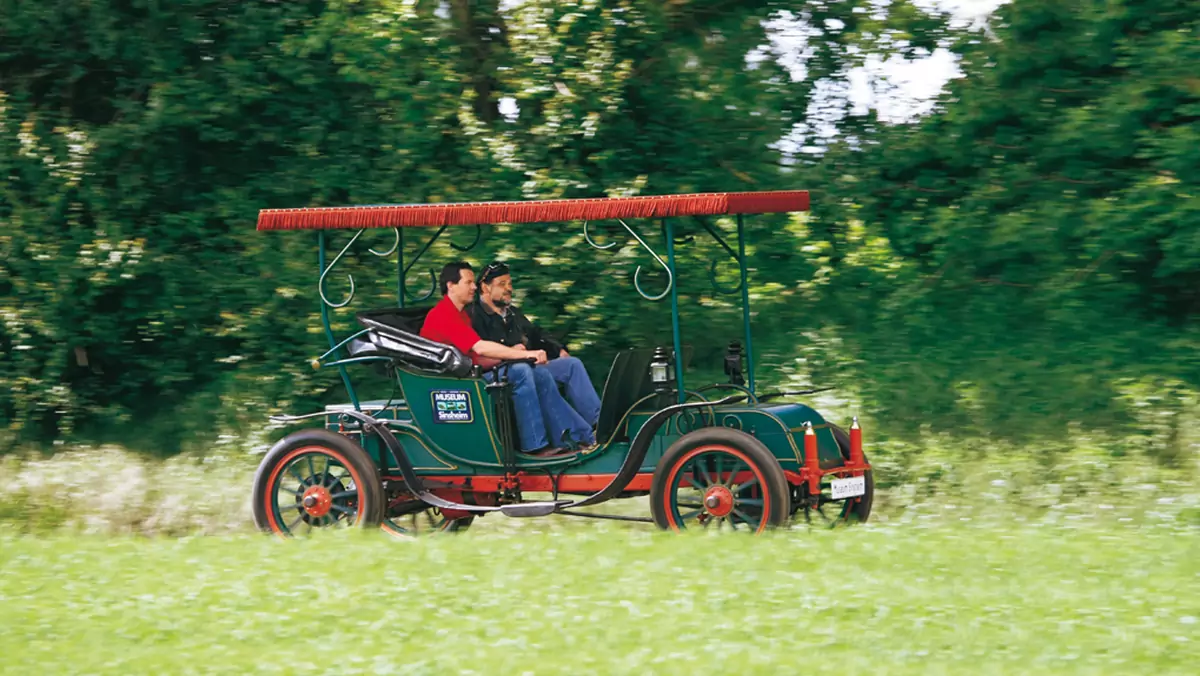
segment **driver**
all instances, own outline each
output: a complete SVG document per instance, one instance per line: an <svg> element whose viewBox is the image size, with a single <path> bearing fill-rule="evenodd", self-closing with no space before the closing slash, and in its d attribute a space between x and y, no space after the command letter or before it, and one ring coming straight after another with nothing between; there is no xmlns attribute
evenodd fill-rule
<svg viewBox="0 0 1200 676"><path fill-rule="evenodd" d="M548 371L522 363L510 365L507 376L512 384L520 451L548 456L565 450L556 442L565 441L572 445L582 445L585 451L595 446L594 433L562 397L553 378ZM544 350L515 349L495 341L481 339L472 327L464 308L474 299L476 287L473 269L469 263L460 261L448 264L441 271L439 282L444 297L427 314L420 332L421 337L455 347L471 358L474 363L486 366L498 360L534 359L537 364L547 364L547 356ZM484 375L490 382L495 373L489 373Z"/></svg>
<svg viewBox="0 0 1200 676"><path fill-rule="evenodd" d="M568 400L588 427L595 428L599 418L601 401L581 360L570 355L562 345L555 341L539 327L531 322L512 303L513 286L509 267L504 262L492 262L481 271L478 298L466 308L474 329L482 338L521 350L545 351L550 361L536 369L548 371L556 383L563 386Z"/></svg>

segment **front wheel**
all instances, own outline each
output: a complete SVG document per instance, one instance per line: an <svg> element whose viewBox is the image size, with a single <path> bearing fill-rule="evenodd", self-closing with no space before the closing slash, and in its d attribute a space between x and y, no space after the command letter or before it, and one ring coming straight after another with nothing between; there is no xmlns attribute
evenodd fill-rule
<svg viewBox="0 0 1200 676"><path fill-rule="evenodd" d="M681 436L666 452L654 472L650 499L652 516L660 528L679 531L688 527L758 533L784 524L790 514L790 492L786 477L777 459L759 440L743 432L727 428L705 428Z"/></svg>
<svg viewBox="0 0 1200 676"><path fill-rule="evenodd" d="M823 496L815 509L808 506L807 486L798 486L796 504L802 505L806 521L811 525L833 528L843 525L867 522L873 506L874 486L873 471L868 469L865 473L865 492L860 496L839 501L826 500ZM844 459L848 461L850 457L850 438L846 431L832 424L830 427Z"/></svg>
<svg viewBox="0 0 1200 676"><path fill-rule="evenodd" d="M343 527L376 528L381 521L384 507L382 482L374 462L358 444L344 436L322 429L307 429L284 437L266 454L256 473L254 481L253 509L255 522L260 529L285 537L318 529Z"/></svg>

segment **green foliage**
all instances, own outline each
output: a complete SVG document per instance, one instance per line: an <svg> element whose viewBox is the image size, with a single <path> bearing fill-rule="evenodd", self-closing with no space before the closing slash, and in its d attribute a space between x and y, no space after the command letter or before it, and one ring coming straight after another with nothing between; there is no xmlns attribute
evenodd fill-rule
<svg viewBox="0 0 1200 676"><path fill-rule="evenodd" d="M1200 82L1195 76L1200 50L1194 38L1200 19L1195 3L1168 0L1150 3L1076 2L1015 2L1001 9L988 33L958 39L965 77L952 83L935 114L916 124L882 128L858 148L838 148L814 166L828 195L841 198L818 213L819 222L841 226L835 249L828 256L833 272L825 287L831 315L845 321L841 334L873 372L864 385L871 408L893 424L915 428L927 424L1021 440L1065 435L1070 421L1109 431L1140 425L1136 391L1167 401L1168 412L1185 410L1178 402L1200 387L1200 335L1194 321L1200 306L1200 196L1195 168L1200 160Z"/></svg>

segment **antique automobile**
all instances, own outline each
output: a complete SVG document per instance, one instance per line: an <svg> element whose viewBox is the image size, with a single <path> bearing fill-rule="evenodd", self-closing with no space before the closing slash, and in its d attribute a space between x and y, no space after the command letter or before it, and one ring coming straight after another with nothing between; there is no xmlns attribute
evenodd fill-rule
<svg viewBox="0 0 1200 676"><path fill-rule="evenodd" d="M809 392L758 392L749 307L745 215L806 211L810 198L804 190L500 202L274 209L260 211L258 230L315 230L319 271L318 294L327 349L312 365L338 371L349 401L306 414L273 416L276 424L314 426L293 431L278 441L263 458L254 479L253 512L258 528L283 536L336 527L380 528L396 536L465 529L477 518L498 512L507 517L569 515L651 522L664 529L701 528L759 533L791 523L801 512L807 523L840 524L869 518L874 487L857 420L845 430L794 398ZM661 268L667 287L657 295L644 292L639 267L634 276L635 291L651 302L669 298L673 343L618 351L603 382L596 447L545 457L519 452L515 434L511 388L506 375L513 362L498 363L490 377L459 350L418 336L427 307L405 307L412 293L404 281L414 264L449 227L474 227L476 244L483 226L500 223L518 225L582 220L586 243L603 250L588 231L588 222L606 221L624 229ZM675 248L690 240L677 238L676 220L698 221L739 266L742 325L725 355L723 367L730 380L687 389L684 384L686 349L681 336ZM377 257L396 257L397 305L365 309L353 315L361 329L339 340L334 334L330 311L347 306L355 296L351 277L349 297L333 302L326 287L330 274L363 233L370 228L392 229L396 244L387 251L368 250ZM650 517L580 510L609 500L648 497ZM390 400L360 400L350 372L358 379L387 379L395 394ZM663 230L665 261L626 221L655 220ZM405 262L403 238L426 227L433 233L415 256ZM327 239L341 229L354 231L347 244L327 263ZM723 217L726 229L736 222L736 245L707 217Z"/></svg>

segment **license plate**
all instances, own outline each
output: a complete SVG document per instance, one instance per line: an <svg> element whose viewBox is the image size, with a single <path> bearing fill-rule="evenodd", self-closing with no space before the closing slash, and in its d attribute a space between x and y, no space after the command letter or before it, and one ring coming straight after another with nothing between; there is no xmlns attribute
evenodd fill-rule
<svg viewBox="0 0 1200 676"><path fill-rule="evenodd" d="M861 476L859 477L854 477L832 480L831 486L832 498L836 500L860 496L865 493L865 477Z"/></svg>

